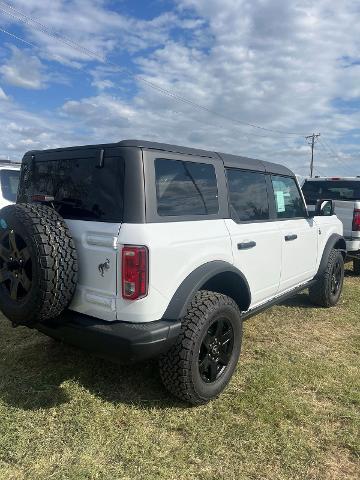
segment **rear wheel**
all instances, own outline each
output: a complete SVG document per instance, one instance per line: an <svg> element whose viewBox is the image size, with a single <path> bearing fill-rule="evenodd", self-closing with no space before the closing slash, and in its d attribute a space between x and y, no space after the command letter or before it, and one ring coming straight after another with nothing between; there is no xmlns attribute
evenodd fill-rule
<svg viewBox="0 0 360 480"><path fill-rule="evenodd" d="M241 349L242 327L240 312L235 302L227 296L213 292L205 291L200 291L195 296L182 323L182 330L175 345L165 354L160 358L160 373L165 387L173 394L179 398L195 405L203 404L219 395L228 383L236 367Z"/></svg>
<svg viewBox="0 0 360 480"><path fill-rule="evenodd" d="M337 304L341 294L344 278L344 262L343 257L340 251L333 249L330 253L325 271L321 275L315 284L309 288L309 295L312 302L316 305L324 307L330 307Z"/></svg>

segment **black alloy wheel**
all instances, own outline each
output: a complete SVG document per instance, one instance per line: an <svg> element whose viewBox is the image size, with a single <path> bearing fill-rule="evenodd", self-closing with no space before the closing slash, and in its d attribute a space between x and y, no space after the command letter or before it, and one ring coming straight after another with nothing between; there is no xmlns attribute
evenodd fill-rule
<svg viewBox="0 0 360 480"><path fill-rule="evenodd" d="M343 274L342 269L342 264L339 258L337 258L333 266L330 285L331 294L335 296L338 292L341 287L342 283Z"/></svg>
<svg viewBox="0 0 360 480"><path fill-rule="evenodd" d="M159 365L161 378L166 388L175 396L193 405L203 404L217 397L224 389L229 382L234 372L240 355L242 335L242 318L238 306L232 298L217 292L201 290L196 293L188 307L187 313L182 320L181 331L173 346L160 357Z"/></svg>
<svg viewBox="0 0 360 480"><path fill-rule="evenodd" d="M342 252L339 250L334 249L329 253L326 266L322 272L317 274L315 283L309 287L309 292L310 300L316 305L327 308L335 306L339 300L343 286L344 278L344 260Z"/></svg>
<svg viewBox="0 0 360 480"><path fill-rule="evenodd" d="M234 333L231 323L225 318L218 318L211 324L202 341L199 354L199 373L204 382L209 383L215 382L224 372L230 360L234 343Z"/></svg>
<svg viewBox="0 0 360 480"><path fill-rule="evenodd" d="M32 264L30 251L25 241L22 236L14 231L8 229L3 232L0 241L0 284L11 299L15 301L23 299L30 291L32 284Z"/></svg>

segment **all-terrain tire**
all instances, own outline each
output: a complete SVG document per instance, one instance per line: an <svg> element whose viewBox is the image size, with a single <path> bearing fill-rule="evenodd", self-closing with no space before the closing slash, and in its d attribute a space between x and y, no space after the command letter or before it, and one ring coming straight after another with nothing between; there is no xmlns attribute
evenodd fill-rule
<svg viewBox="0 0 360 480"><path fill-rule="evenodd" d="M68 306L72 299L76 288L77 280L77 254L74 242L65 221L54 209L41 203L9 205L0 210L0 310L15 324L20 324L30 326L48 319L57 317Z"/></svg>
<svg viewBox="0 0 360 480"><path fill-rule="evenodd" d="M173 395L193 405L203 404L218 396L228 383L236 367L240 353L242 336L242 321L239 309L235 302L227 296L217 293L203 290L198 292L191 303L185 316L182 321L182 327L177 341L168 352L162 355L159 362L161 377L164 385ZM207 383L200 374L199 365L199 358L204 339L212 327L219 319L231 326L233 334L232 349L229 355L229 361L223 372L214 382Z"/></svg>
<svg viewBox="0 0 360 480"><path fill-rule="evenodd" d="M359 276L360 274L360 259L354 259L353 262L353 269L354 275L355 275Z"/></svg>
<svg viewBox="0 0 360 480"><path fill-rule="evenodd" d="M344 278L344 260L340 250L332 249L329 255L327 264L325 270L314 285L309 288L309 294L311 302L319 306L328 308L337 304L341 294ZM339 276L336 281L335 277L339 272Z"/></svg>

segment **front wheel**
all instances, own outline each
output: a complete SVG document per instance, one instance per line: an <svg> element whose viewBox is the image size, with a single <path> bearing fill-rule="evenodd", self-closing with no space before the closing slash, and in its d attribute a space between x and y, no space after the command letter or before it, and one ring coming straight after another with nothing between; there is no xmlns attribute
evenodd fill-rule
<svg viewBox="0 0 360 480"><path fill-rule="evenodd" d="M173 395L194 405L203 404L218 396L226 386L230 380L237 364L241 348L242 332L242 324L240 312L235 302L230 298L222 294L203 290L196 294L182 322L182 329L177 341L171 349L160 358L160 372L162 380L165 386Z"/></svg>
<svg viewBox="0 0 360 480"><path fill-rule="evenodd" d="M332 307L338 303L342 290L344 278L344 260L340 251L334 249L329 253L328 262L324 272L320 276L315 284L309 288L310 301L316 305L324 307Z"/></svg>

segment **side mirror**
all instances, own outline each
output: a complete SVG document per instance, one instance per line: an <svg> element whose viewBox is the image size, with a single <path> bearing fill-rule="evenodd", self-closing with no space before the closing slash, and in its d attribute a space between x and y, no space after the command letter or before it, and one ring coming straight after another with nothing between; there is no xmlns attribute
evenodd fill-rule
<svg viewBox="0 0 360 480"><path fill-rule="evenodd" d="M316 205L315 212L315 216L330 216L334 215L335 210L335 206L333 200L327 200L321 199L323 200L318 200Z"/></svg>

